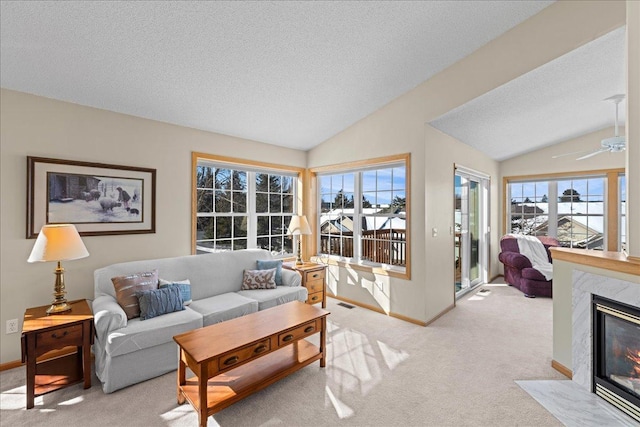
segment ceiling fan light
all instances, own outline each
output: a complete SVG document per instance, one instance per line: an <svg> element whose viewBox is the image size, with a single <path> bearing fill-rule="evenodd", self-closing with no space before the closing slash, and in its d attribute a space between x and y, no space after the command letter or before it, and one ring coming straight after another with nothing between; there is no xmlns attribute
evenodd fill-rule
<svg viewBox="0 0 640 427"><path fill-rule="evenodd" d="M608 149L613 152L617 152L624 151L625 147L625 136L613 136L615 137L606 138L601 141L601 146Z"/></svg>

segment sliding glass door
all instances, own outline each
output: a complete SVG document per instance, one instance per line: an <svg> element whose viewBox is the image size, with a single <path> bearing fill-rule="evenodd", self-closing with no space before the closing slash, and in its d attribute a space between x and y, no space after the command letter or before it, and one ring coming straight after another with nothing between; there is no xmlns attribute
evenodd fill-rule
<svg viewBox="0 0 640 427"><path fill-rule="evenodd" d="M455 286L456 296L461 294L480 283L485 282L487 273L488 209L488 178L476 173L460 168L456 168L455 179L455 213L454 221L455 225L454 242L455 254Z"/></svg>

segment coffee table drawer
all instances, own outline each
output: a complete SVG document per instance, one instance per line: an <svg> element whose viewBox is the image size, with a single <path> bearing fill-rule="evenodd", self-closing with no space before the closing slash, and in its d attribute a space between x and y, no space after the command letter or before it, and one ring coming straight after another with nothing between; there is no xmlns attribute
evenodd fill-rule
<svg viewBox="0 0 640 427"><path fill-rule="evenodd" d="M270 350L270 339L265 339L265 340L249 345L228 353L221 355L218 361L218 367L220 371L228 368L234 366L258 356Z"/></svg>
<svg viewBox="0 0 640 427"><path fill-rule="evenodd" d="M320 326L317 321L311 321L285 333L279 334L278 339L278 346L281 347L286 345L301 338L311 335L320 331Z"/></svg>

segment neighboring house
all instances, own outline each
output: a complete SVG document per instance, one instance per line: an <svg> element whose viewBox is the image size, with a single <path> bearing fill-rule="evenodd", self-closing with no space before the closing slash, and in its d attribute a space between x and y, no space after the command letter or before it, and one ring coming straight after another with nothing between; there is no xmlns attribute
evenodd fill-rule
<svg viewBox="0 0 640 427"><path fill-rule="evenodd" d="M577 248L604 249L604 202L599 201L595 202L556 202L557 220L555 227L550 227L549 220L549 203L511 204L512 217L512 232L538 236L545 235L550 235L558 238L559 243L563 246Z"/></svg>

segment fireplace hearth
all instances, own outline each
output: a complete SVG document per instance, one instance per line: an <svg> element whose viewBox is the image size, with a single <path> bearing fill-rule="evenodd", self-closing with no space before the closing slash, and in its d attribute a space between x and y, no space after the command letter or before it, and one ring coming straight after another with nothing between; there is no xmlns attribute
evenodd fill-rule
<svg viewBox="0 0 640 427"><path fill-rule="evenodd" d="M593 308L593 391L599 396L640 422L640 308L632 306L594 295L592 304Z"/></svg>

